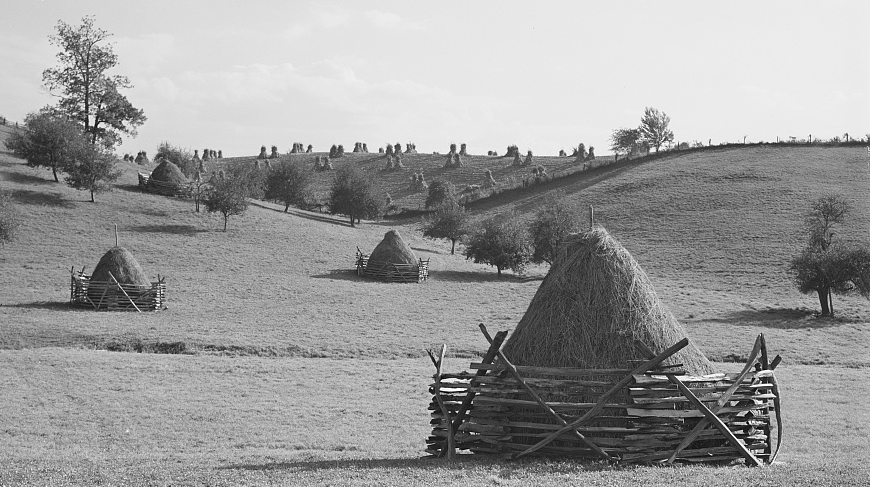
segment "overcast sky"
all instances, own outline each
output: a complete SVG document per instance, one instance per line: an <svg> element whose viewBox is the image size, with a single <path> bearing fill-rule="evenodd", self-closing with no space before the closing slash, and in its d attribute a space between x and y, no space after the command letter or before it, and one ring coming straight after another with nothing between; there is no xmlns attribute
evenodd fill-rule
<svg viewBox="0 0 870 487"><path fill-rule="evenodd" d="M284 153L297 141L321 151L339 142L349 149L358 140L373 150L390 142L415 142L419 151L447 151L450 143L468 143L469 153L503 152L510 143L546 156L583 142L601 155L609 153L609 134L616 128L637 126L646 105L666 112L678 141L770 141L791 136L828 138L846 133L859 138L870 132L869 2L735 1L710 2L576 1L521 2L497 1L248 1L0 0L0 114L14 121L56 100L42 88L42 70L56 65L57 48L48 42L59 20L78 26L83 15L95 15L97 26L112 33L119 64L111 73L129 76L135 87L123 93L149 117L136 139L126 139L119 152L154 151L162 140L182 147L222 149L227 156L257 155L260 145L276 145Z"/></svg>

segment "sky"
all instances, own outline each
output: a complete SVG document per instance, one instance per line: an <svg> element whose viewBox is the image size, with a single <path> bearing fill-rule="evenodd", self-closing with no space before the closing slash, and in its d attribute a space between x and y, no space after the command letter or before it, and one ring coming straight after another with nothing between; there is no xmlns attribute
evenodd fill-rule
<svg viewBox="0 0 870 487"><path fill-rule="evenodd" d="M94 15L96 26L110 32L119 63L110 73L128 76L134 87L122 92L148 119L134 138L126 138L118 153L154 152L162 141L189 149L221 149L226 156L256 155L261 145L276 145L283 154L297 141L326 152L332 144L366 143L371 152L388 143L415 143L419 152L448 152L450 143L467 143L470 154L502 153L509 144L544 156L582 144L609 155L612 130L637 126L646 106L666 112L677 141L752 142L796 138L870 135L870 65L868 61L870 1L819 1L545 1L408 1L180 0L0 0L0 115L14 121L58 100L43 88L42 71L57 65L57 48L48 42L59 20L78 26L85 15Z"/></svg>

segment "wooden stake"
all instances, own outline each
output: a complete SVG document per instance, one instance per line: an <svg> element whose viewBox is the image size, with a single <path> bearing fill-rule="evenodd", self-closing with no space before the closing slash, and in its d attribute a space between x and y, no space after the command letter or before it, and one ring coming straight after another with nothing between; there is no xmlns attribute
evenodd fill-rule
<svg viewBox="0 0 870 487"><path fill-rule="evenodd" d="M115 242L115 247L118 247L119 245L119 240L117 224L114 224Z"/></svg>
<svg viewBox="0 0 870 487"><path fill-rule="evenodd" d="M445 452L448 460L453 460L455 456L455 440L452 428L449 412L441 396L440 392L442 369L443 364L446 353L446 344L443 344L441 349L440 356L437 362L435 379L436 383L434 390L436 400L444 417L443 423L446 427L447 439L446 450L442 450L441 456L444 456Z"/></svg>
<svg viewBox="0 0 870 487"><path fill-rule="evenodd" d="M589 229L591 232L594 228L594 209L592 205L589 205Z"/></svg>
<svg viewBox="0 0 870 487"><path fill-rule="evenodd" d="M128 294L122 287L121 285L113 275L110 271L109 275L115 283L119 289L129 301L137 311L141 313L141 311L130 296Z"/></svg>
<svg viewBox="0 0 870 487"><path fill-rule="evenodd" d="M507 331L501 331L497 333L494 339L490 338L483 323L480 323L479 326L490 343L490 347L484 356L481 362L484 364L491 364L497 355L497 351L499 350L507 335ZM463 401L452 424L451 431L453 435L458 431L475 396L475 392L470 389ZM484 375L488 372L479 368L475 376L479 377Z"/></svg>

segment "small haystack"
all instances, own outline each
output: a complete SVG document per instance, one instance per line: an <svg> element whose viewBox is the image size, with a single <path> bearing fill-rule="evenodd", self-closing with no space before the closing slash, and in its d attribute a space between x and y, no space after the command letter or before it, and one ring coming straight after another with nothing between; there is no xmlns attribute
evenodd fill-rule
<svg viewBox="0 0 870 487"><path fill-rule="evenodd" d="M89 286L87 293L88 297L99 310L121 300L126 300L121 291L114 284L112 275L128 294L135 293L129 297L136 300L135 291L147 291L151 289L152 285L147 275L129 250L119 246L114 246L101 258L90 277L91 286Z"/></svg>
<svg viewBox="0 0 870 487"><path fill-rule="evenodd" d="M179 185L184 185L188 182L182 171L173 163L167 159L165 157L159 165L151 172L150 180Z"/></svg>
<svg viewBox="0 0 870 487"><path fill-rule="evenodd" d="M424 281L428 276L428 261L423 261L418 258L396 230L390 230L385 234L384 238L375 248L371 255L366 256L358 252L357 259L357 274L375 279L390 282L403 282L410 283Z"/></svg>
<svg viewBox="0 0 870 487"><path fill-rule="evenodd" d="M633 343L638 339L658 354L686 336L683 328L658 298L648 277L629 253L601 227L589 232L571 235L563 244L556 259L514 332L504 346L504 353L517 365L595 369L608 368L633 368L637 363L632 360L644 360ZM694 344L690 344L671 358L665 364L682 364L689 374L702 375L714 372L711 363Z"/></svg>
<svg viewBox="0 0 870 487"><path fill-rule="evenodd" d="M378 244L370 255L368 259L367 267L380 266L387 264L394 264L417 265L419 261L410 247L396 230L389 230L384 236L383 240Z"/></svg>

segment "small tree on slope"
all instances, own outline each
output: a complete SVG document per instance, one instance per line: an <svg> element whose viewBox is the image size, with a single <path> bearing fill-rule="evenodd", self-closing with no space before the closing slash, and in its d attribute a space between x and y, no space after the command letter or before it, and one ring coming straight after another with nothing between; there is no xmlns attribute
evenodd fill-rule
<svg viewBox="0 0 870 487"><path fill-rule="evenodd" d="M453 198L444 202L433 215L424 218L423 223L424 227L423 232L423 236L435 239L443 238L451 241L451 255L455 255L455 243L468 233L468 215L464 208Z"/></svg>
<svg viewBox="0 0 870 487"><path fill-rule="evenodd" d="M820 303L822 316L833 316L832 294L859 294L870 299L870 251L867 247L844 243L841 239L834 239L833 227L843 222L849 211L849 205L841 196L829 195L817 200L807 218L805 232L807 239L807 245L802 252L790 261L789 272L799 289L803 294L817 293Z"/></svg>
<svg viewBox="0 0 870 487"><path fill-rule="evenodd" d="M522 273L529 261L532 253L531 244L526 228L512 214L503 219L490 219L483 222L478 230L471 235L466 244L465 255L476 263L484 263L496 267L499 277L503 269L510 269L515 273Z"/></svg>

